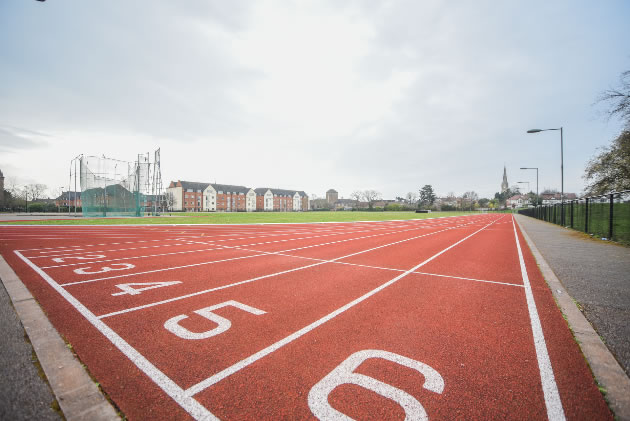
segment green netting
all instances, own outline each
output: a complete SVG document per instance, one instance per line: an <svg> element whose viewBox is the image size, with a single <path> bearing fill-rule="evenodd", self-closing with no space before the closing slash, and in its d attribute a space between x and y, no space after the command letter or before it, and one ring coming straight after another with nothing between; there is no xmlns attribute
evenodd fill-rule
<svg viewBox="0 0 630 421"><path fill-rule="evenodd" d="M137 161L133 163L102 157L80 157L80 176L82 211L84 217L108 217L139 216L143 215L148 204L147 199L151 189L150 166L148 157L140 155Z"/></svg>

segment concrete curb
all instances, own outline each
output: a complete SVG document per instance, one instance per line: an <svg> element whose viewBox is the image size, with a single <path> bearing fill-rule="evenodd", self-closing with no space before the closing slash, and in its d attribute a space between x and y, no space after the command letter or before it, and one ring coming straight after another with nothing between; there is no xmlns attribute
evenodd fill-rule
<svg viewBox="0 0 630 421"><path fill-rule="evenodd" d="M539 266L541 271L551 290L558 305L565 316L584 355L589 364L598 385L604 388L606 392L606 400L618 420L630 421L630 380L624 371L579 309L564 287L524 229L519 223L519 227Z"/></svg>
<svg viewBox="0 0 630 421"><path fill-rule="evenodd" d="M0 279L9 295L18 316L22 323L53 392L65 417L68 421L79 420L112 420L121 421L117 412L105 398L77 359L67 347L64 341L47 318L38 304L19 278L0 255Z"/></svg>

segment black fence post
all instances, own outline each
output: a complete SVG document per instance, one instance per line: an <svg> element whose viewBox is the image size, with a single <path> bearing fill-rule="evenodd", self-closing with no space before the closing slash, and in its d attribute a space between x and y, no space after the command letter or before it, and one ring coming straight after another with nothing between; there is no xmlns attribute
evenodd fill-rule
<svg viewBox="0 0 630 421"><path fill-rule="evenodd" d="M570 204L570 226L573 230L574 226L574 213L573 215L574 209L574 201L571 201Z"/></svg>
<svg viewBox="0 0 630 421"><path fill-rule="evenodd" d="M609 240L612 240L613 236L613 217L614 193L610 193L609 220Z"/></svg>
<svg viewBox="0 0 630 421"><path fill-rule="evenodd" d="M588 202L589 204L589 200L587 197L585 200L585 233L588 233L588 229L589 209Z"/></svg>

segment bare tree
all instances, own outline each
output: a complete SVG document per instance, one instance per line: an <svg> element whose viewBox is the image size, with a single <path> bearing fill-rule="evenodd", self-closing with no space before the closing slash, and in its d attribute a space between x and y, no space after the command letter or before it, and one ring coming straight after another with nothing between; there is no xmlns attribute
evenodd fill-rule
<svg viewBox="0 0 630 421"><path fill-rule="evenodd" d="M467 203L470 208L470 210L473 210L475 202L477 201L479 197L477 193L473 191L469 191L464 193L463 198L465 203Z"/></svg>
<svg viewBox="0 0 630 421"><path fill-rule="evenodd" d="M363 192L359 191L355 191L351 193L350 198L356 201L356 206L357 210L359 208L359 204L363 196Z"/></svg>
<svg viewBox="0 0 630 421"><path fill-rule="evenodd" d="M409 205L414 206L418 200L418 194L414 192L408 192L406 195L406 200Z"/></svg>
<svg viewBox="0 0 630 421"><path fill-rule="evenodd" d="M22 196L23 192L22 193L22 188L18 182L16 177L12 176L7 178L5 185L5 189L11 193L14 197L18 197Z"/></svg>
<svg viewBox="0 0 630 421"><path fill-rule="evenodd" d="M168 211L172 211L174 206L175 198L175 197L173 193L174 192L168 191L164 194L164 201Z"/></svg>
<svg viewBox="0 0 630 421"><path fill-rule="evenodd" d="M381 193L375 190L371 190L369 189L362 192L363 198L368 204L368 206L370 210L372 209L375 202L381 199Z"/></svg>
<svg viewBox="0 0 630 421"><path fill-rule="evenodd" d="M606 102L610 104L610 108L608 112L609 117L618 116L621 118L625 125L627 130L630 130L630 70L623 72L620 76L620 86L616 88L607 90L598 97L598 102Z"/></svg>
<svg viewBox="0 0 630 421"><path fill-rule="evenodd" d="M24 187L24 189L30 200L34 202L41 198L43 198L43 195L47 188L47 186L43 184L30 184Z"/></svg>

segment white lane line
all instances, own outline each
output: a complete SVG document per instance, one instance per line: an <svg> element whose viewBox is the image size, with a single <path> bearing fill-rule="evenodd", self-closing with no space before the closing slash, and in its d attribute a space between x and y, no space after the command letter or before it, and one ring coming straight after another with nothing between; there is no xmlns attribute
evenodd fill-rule
<svg viewBox="0 0 630 421"><path fill-rule="evenodd" d="M521 248L515 223L512 216L512 224L517 247L520 266L523 280L525 287L525 293L536 353L544 397L548 418L551 421L565 421L565 416L547 348L542 327L537 310Z"/></svg>
<svg viewBox="0 0 630 421"><path fill-rule="evenodd" d="M42 269L58 268L65 267L98 263L126 260L157 257L163 256L184 254L195 253L199 253L208 251L223 250L231 250L233 249L228 249L220 245L217 245L212 248L208 248L193 250L187 250L181 251L140 256L134 256L121 258L117 258L104 260L86 260L82 262L65 264L61 265L45 266L41 266Z"/></svg>
<svg viewBox="0 0 630 421"><path fill-rule="evenodd" d="M231 261L251 258L263 256L266 256L266 254L259 254L255 255L252 255L218 260L179 266L140 272L108 277L73 282L62 284L64 287L94 282L104 280L128 277L132 276L143 275L147 274L180 269L212 264Z"/></svg>
<svg viewBox="0 0 630 421"><path fill-rule="evenodd" d="M126 248L118 249L113 249L82 251L77 253L61 254L57 254L42 256L25 256L31 260L33 259L50 258L63 257L80 256L86 254L127 251L132 250L136 250L154 248L172 247L176 246L189 245L187 244L175 243L173 244L169 244L149 246L135 247Z"/></svg>
<svg viewBox="0 0 630 421"><path fill-rule="evenodd" d="M151 242L164 241L163 239L156 239L154 240L149 240L131 241L123 242L103 243L87 245L64 246L41 248L19 249L20 252L27 251L38 251L42 254L51 253L55 253L69 251L65 249L70 249L75 248L75 250L81 247L108 246L106 245L132 244ZM71 240L76 240L76 237L70 237ZM51 251L40 251L42 250L53 250Z"/></svg>
<svg viewBox="0 0 630 421"><path fill-rule="evenodd" d="M254 354L192 386L185 391L186 395L191 397L261 359L334 318L386 288L443 254L494 223L494 221L487 225L458 241L387 282L334 311L294 333Z"/></svg>
<svg viewBox="0 0 630 421"><path fill-rule="evenodd" d="M186 394L184 390L155 366L113 330L98 318L88 309L49 276L19 252L15 251L18 256L37 273L56 291L67 301L100 332L123 354L169 396L183 408L189 415L198 420L219 420L214 415L192 397Z"/></svg>
<svg viewBox="0 0 630 421"><path fill-rule="evenodd" d="M99 316L99 318L104 318L127 313L176 301L228 288L253 282L262 279L278 276L284 274L318 266L329 263L333 263L339 260L386 247L397 244L432 235L452 229L450 228L445 228L445 229L422 235L375 247L339 257L331 260L325 260L312 264L261 276L245 280L188 294L167 299L110 313ZM275 253L267 252L262 252L262 254L250 257L273 255ZM63 284L64 287L71 284Z"/></svg>
<svg viewBox="0 0 630 421"><path fill-rule="evenodd" d="M236 249L257 253L264 253L269 255L273 255L316 261L352 266L391 271L402 272L406 271L403 269L391 268L371 265L361 264L331 260L288 254L281 252L268 252L251 249L244 249L237 246L231 246ZM523 287L525 285L506 282L494 281L465 277L462 277L451 275L422 272L417 271L413 274L441 277L453 279L467 280L477 282L496 284L510 286ZM459 228L451 228L454 229L461 229Z"/></svg>
<svg viewBox="0 0 630 421"><path fill-rule="evenodd" d="M226 259L206 262L202 262L194 264L158 269L147 271L130 273L121 275L97 278L74 282L64 283L64 287L74 285L94 282L98 281L146 274L172 270L216 263L238 259L263 256L267 254L267 252L258 252L262 254L231 259ZM282 252L299 250L323 246L345 242L393 234L388 232L389 233L382 233L366 236L323 243L280 251ZM191 242L196 244L213 245L203 242ZM394 232L396 234L408 231L413 231L413 229ZM236 248L233 246L222 246L227 249ZM442 231L437 231L433 233L441 232ZM450 230L454 228L446 228ZM420 238L421 236L413 238Z"/></svg>

